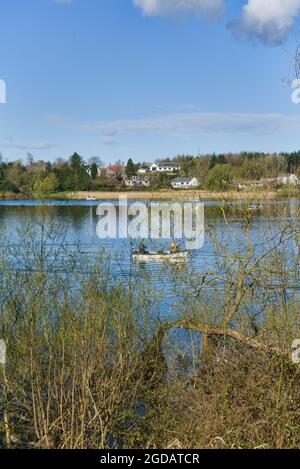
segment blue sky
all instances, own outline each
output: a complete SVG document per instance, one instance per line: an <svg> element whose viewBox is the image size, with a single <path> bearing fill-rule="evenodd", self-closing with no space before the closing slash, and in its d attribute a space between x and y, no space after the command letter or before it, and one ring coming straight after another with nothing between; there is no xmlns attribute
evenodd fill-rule
<svg viewBox="0 0 300 469"><path fill-rule="evenodd" d="M287 11L272 9L273 18L266 17L269 13L254 8L263 0L210 0L215 7L214 11L207 11L208 0L183 0L184 7L176 9L177 0L1 0L0 54L0 79L6 80L7 102L0 105L0 151L5 159L24 158L29 151L37 159L53 160L58 157L66 158L75 151L87 158L98 155L104 162L133 158L137 161L149 161L182 153L215 152L248 150L267 151L292 151L300 148L300 106L291 101L291 90L287 82L292 76L290 69L295 48L294 29L299 18L300 4L299 0L285 0L291 8ZM279 0L267 0L275 6Z"/></svg>

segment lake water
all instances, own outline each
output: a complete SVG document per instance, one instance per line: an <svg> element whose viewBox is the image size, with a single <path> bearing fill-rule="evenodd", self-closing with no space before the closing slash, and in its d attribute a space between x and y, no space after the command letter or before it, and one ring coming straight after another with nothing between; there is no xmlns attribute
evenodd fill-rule
<svg viewBox="0 0 300 469"><path fill-rule="evenodd" d="M219 208L220 202L205 202L205 242L201 249L191 251L188 265L179 267L156 263L152 263L148 265L134 264L132 260L132 253L138 246L138 242L127 239L99 239L96 232L98 220L97 209L99 202L77 201L69 201L65 202L51 201L46 204L34 201L0 201L0 233L2 233L1 249L4 257L8 251L7 244L17 252L25 239L20 234L20 229L28 224L36 226L36 242L40 236L39 221L43 212L47 218L62 228L62 233L48 241L52 245L63 243L72 254L72 262L80 258L80 262L77 267L82 275L87 275L92 271L91 267L100 254L105 258L108 273L108 281L129 284L133 287L142 279L146 283L148 295L153 297L153 307L158 315L173 315L189 307L188 298L188 288L202 272L217 268L221 255L212 241L210 234L211 230L215 233L221 244L232 250L243 249L243 241L238 238L245 223L242 213L243 204L239 202L227 203L225 209L228 220L224 219ZM262 249L279 229L279 225L290 220L298 220L299 200L292 199L288 201L265 201L258 206L252 207L252 222L251 235L258 249ZM13 268L21 271L33 269L34 261L28 254L26 257L19 257ZM169 249L170 240L164 239L146 244L149 249ZM68 264L64 263L60 268L68 271ZM118 209L118 202L107 201Z"/></svg>

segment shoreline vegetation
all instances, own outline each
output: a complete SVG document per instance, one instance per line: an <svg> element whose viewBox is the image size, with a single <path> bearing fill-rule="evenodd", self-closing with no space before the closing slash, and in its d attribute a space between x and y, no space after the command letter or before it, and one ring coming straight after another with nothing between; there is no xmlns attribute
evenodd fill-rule
<svg viewBox="0 0 300 469"><path fill-rule="evenodd" d="M195 190L159 190L151 191L147 190L143 191L139 190L123 191L69 191L53 193L46 196L41 197L42 199L55 200L86 200L90 197L96 200L117 200L124 195L130 200L195 200L232 201L241 200L243 201L285 199L299 197L300 193L297 189L292 188L289 190L282 190L278 191L272 190L250 191L235 191L237 190L223 191ZM0 193L0 200L31 200L33 197L11 193Z"/></svg>
<svg viewBox="0 0 300 469"><path fill-rule="evenodd" d="M151 277L146 269L131 270L123 283L109 277L111 254L100 252L87 264L84 253L73 249L64 242L67 226L62 226L45 206L40 206L29 222L19 227L17 244L2 239L0 298L0 336L7 346L7 363L0 370L0 448L61 449L155 449L176 448L205 449L300 448L300 367L292 360L292 342L300 336L299 317L300 299L298 289L292 287L298 283L299 222L284 217L258 241L253 236L253 223L246 211L244 223L234 224L235 218L226 219L230 224L231 246L223 242L223 233L211 227L207 233L214 247L213 254L220 262L205 266L206 271L182 271L164 266L155 275L170 276L174 290L182 292L178 301L165 317L157 314L160 298L151 284Z"/></svg>
<svg viewBox="0 0 300 469"><path fill-rule="evenodd" d="M94 197L98 200L118 200L120 197L125 196L129 199L160 200L212 200L218 201L225 200L243 200L247 201L256 200L260 200L281 198L296 197L300 195L298 191L283 192L275 191L251 191L247 192L233 191L220 191L198 190L157 190L155 191L100 191L88 192L82 191L57 194L53 194L52 198L57 199L61 198L68 200L84 200L88 197Z"/></svg>
<svg viewBox="0 0 300 469"><path fill-rule="evenodd" d="M131 199L184 199L191 198L213 200L252 200L296 197L300 195L300 151L283 154L248 153L200 155L196 156L180 155L164 161L158 160L154 163L135 163L130 158L127 163L119 161L114 164L104 165L98 157L86 159L75 153L67 159L60 158L52 162L40 160L36 161L29 155L26 162L19 160L8 162L2 160L0 154L0 199L30 200L61 199L65 200L95 198L99 200L108 199L118 199L119 195L125 194Z"/></svg>

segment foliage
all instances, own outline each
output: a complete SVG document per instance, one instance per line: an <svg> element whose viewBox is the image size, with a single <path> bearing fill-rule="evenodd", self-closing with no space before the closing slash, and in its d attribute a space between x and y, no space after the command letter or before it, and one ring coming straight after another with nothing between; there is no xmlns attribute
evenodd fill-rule
<svg viewBox="0 0 300 469"><path fill-rule="evenodd" d="M232 183L234 174L231 166L227 164L218 164L209 171L207 184L209 189L216 190L225 190L229 189Z"/></svg>
<svg viewBox="0 0 300 469"><path fill-rule="evenodd" d="M42 198L42 196L46 196L57 191L59 187L59 182L57 176L53 173L48 174L45 179L36 181L33 192L34 194L38 195L38 198Z"/></svg>
<svg viewBox="0 0 300 469"><path fill-rule="evenodd" d="M91 166L91 176L92 180L95 180L98 174L98 167L96 163L93 163Z"/></svg>
<svg viewBox="0 0 300 469"><path fill-rule="evenodd" d="M5 182L0 183L0 191L16 193L20 192L16 184L13 183L8 181L3 181Z"/></svg>
<svg viewBox="0 0 300 469"><path fill-rule="evenodd" d="M272 154L267 153L251 152L212 154L207 154L195 156L189 155L177 155L172 160L181 167L180 176L192 176L197 177L201 188L212 190L223 190L238 186L236 182L245 183L261 182L266 186L271 184L270 180L275 181L272 185L276 186L276 178L280 176L293 173L300 177L300 151L288 153ZM98 168L101 164L99 157L93 157L88 160L92 175L88 174L87 167L83 158L76 151L67 161L60 158L53 163L40 160L34 161L32 155L28 155L26 165L19 160L11 162L0 161L0 192L7 192L7 187L13 187L13 193L19 192L21 196L29 196L34 194L41 183L41 191L44 195L52 193L49 188L53 187L53 192L73 191L106 190L120 188L121 176L120 172L113 177L104 171L100 178L98 174ZM170 175L151 173L151 188L156 189L169 189L171 181ZM126 167L126 174L128 178L136 173L139 167L130 157ZM50 174L54 174L56 178L47 179ZM117 165L121 165L120 161Z"/></svg>
<svg viewBox="0 0 300 469"><path fill-rule="evenodd" d="M137 170L137 166L134 164L132 159L129 159L126 168L126 176L129 178L135 174Z"/></svg>

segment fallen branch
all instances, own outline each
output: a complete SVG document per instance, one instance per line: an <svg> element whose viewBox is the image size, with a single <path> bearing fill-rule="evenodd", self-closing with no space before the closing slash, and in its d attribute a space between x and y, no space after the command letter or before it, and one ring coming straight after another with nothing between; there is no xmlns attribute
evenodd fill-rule
<svg viewBox="0 0 300 469"><path fill-rule="evenodd" d="M191 322L191 321L180 320L172 323L168 323L163 325L159 330L157 336L159 340L162 340L166 333L172 329L184 329L202 333L208 336L222 336L228 337L246 345L254 349L263 351L267 353L273 353L281 355L287 355L280 348L270 346L253 338L248 337L235 330L218 328L209 326L204 324Z"/></svg>

